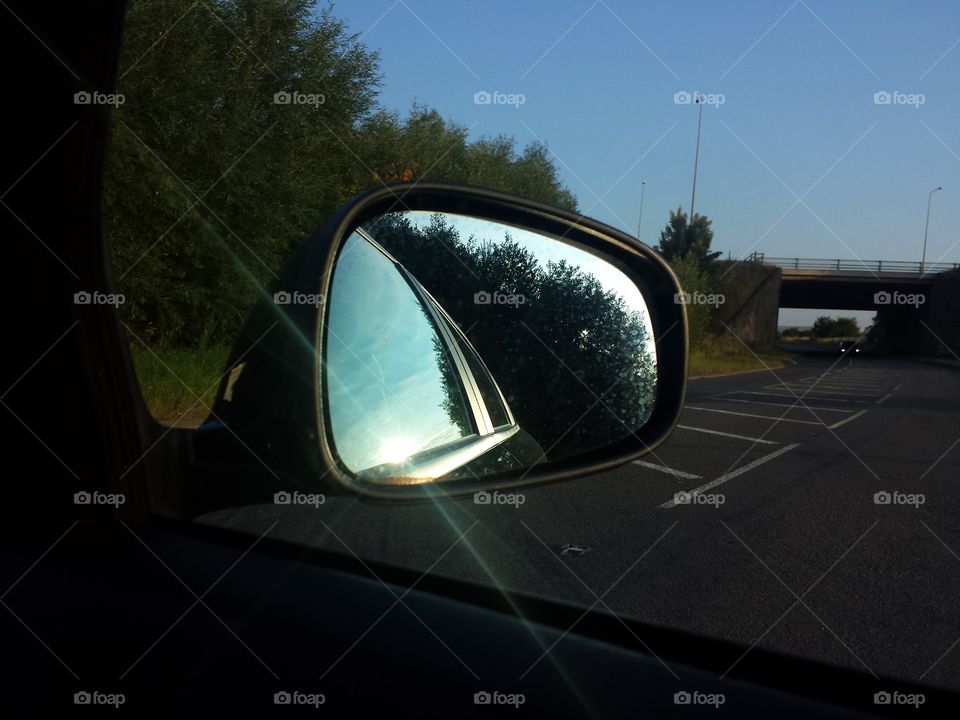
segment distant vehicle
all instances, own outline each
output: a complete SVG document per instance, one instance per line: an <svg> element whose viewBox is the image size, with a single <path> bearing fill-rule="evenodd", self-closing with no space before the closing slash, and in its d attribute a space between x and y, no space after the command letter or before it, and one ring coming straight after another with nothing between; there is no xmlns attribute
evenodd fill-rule
<svg viewBox="0 0 960 720"><path fill-rule="evenodd" d="M855 345L857 344L853 341L841 341L839 348L841 355L844 355L850 352L857 354L860 352L860 347Z"/></svg>

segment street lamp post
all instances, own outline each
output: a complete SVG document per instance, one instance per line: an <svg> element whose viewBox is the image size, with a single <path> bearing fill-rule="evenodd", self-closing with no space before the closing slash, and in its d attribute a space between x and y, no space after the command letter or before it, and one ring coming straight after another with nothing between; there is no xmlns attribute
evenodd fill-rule
<svg viewBox="0 0 960 720"><path fill-rule="evenodd" d="M698 127L697 129L694 174L693 175L693 182L690 211L689 223L692 224L694 217L694 209L697 177L699 157L701 129L702 125L702 119L703 103L701 98L698 94L694 101L699 105Z"/></svg>
<svg viewBox="0 0 960 720"><path fill-rule="evenodd" d="M641 192L638 225L637 239L640 240L640 235L642 223L643 206L644 200L645 181L642 181L641 186Z"/></svg>
<svg viewBox="0 0 960 720"><path fill-rule="evenodd" d="M924 236L923 244L922 257L920 267L920 274L924 273L928 231L932 197L933 193L942 189L942 187L937 187L930 191L928 198L928 204L926 216Z"/></svg>

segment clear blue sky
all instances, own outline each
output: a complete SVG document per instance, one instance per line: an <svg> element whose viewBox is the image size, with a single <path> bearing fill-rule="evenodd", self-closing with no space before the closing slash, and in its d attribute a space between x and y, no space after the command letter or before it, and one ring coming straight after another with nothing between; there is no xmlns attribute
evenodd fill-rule
<svg viewBox="0 0 960 720"><path fill-rule="evenodd" d="M705 105L696 211L714 219L715 248L739 257L754 249L771 256L919 260L928 190L942 184L944 190L934 195L927 260L960 261L960 4L953 0L894 1L790 0L635 2L627 0L487 0L483 3L433 0L356 0L336 2L334 13L381 55L383 106L405 113L415 100L470 128L471 136L510 134L522 144L538 139L548 143L566 185L576 194L581 211L636 234L641 181L646 181L642 239L654 245L671 208L690 203L697 107L673 102L677 91L723 94L722 105ZM522 106L474 104L476 91L523 94ZM875 92L899 92L902 104L874 104Z"/></svg>

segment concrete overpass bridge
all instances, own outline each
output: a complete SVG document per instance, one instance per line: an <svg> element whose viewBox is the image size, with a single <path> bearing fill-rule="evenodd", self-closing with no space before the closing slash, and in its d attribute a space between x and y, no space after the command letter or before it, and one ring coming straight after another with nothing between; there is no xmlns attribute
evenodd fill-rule
<svg viewBox="0 0 960 720"><path fill-rule="evenodd" d="M755 256L755 260L780 269L781 284L780 307L793 308L822 308L860 310L882 310L884 305L893 305L898 298L893 293L911 294L924 293L924 300L934 287L936 276L943 272L960 270L960 263L926 263L899 261L868 261L833 259L767 258L763 254ZM889 296L890 303L883 302Z"/></svg>
<svg viewBox="0 0 960 720"><path fill-rule="evenodd" d="M724 310L722 319L743 337L762 343L772 343L776 335L778 308L813 308L875 311L877 322L871 338L884 351L899 354L935 354L949 350L960 355L960 263L923 263L906 261L823 259L768 257L761 253L755 253L746 260L729 267L726 284L741 301Z"/></svg>

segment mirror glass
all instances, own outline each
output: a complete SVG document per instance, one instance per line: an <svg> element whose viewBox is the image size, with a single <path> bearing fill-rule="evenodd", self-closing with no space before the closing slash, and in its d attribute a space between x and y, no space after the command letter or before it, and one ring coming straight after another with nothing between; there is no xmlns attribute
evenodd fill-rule
<svg viewBox="0 0 960 720"><path fill-rule="evenodd" d="M324 410L332 447L342 466L359 478L382 483L419 483L482 476L568 458L605 447L639 429L650 418L656 398L657 358L649 317L642 293L625 273L602 257L564 241L486 219L443 213L409 211L379 216L353 232L341 248L334 269L324 322Z"/></svg>

